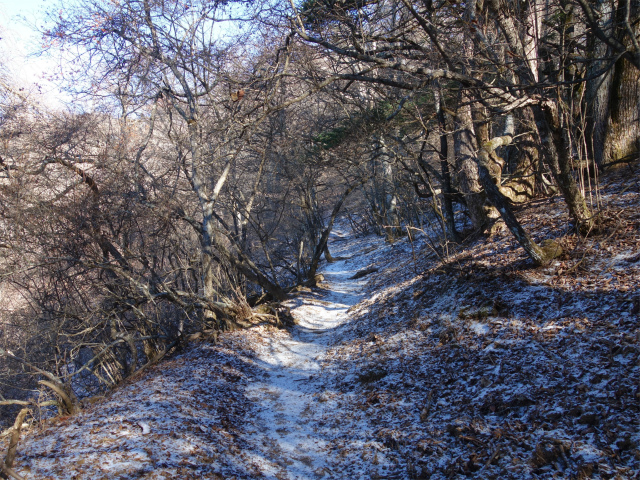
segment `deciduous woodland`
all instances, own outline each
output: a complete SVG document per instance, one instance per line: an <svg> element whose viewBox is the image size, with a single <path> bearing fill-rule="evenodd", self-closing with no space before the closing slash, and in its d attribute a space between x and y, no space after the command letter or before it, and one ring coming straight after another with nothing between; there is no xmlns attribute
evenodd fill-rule
<svg viewBox="0 0 640 480"><path fill-rule="evenodd" d="M322 263L335 261L328 241L337 224L353 236L375 234L387 243L421 241L412 253L414 273L440 279L428 288L446 294L448 278L474 278L474 269L459 262L473 248L507 248L516 254L475 273L515 269L578 274L594 252L581 246L614 242L627 228L637 203L614 209L606 199L637 190L640 137L640 0L328 0L278 1L66 0L53 7L42 31L43 49L64 65L64 86L77 100L67 109L45 107L13 80L11 70L0 66L0 406L5 427L11 425L23 406L37 417L80 412L84 399L108 392L199 338L212 338L262 321L284 326L293 321L282 301L317 284ZM550 228L545 216L530 214L551 201L563 215ZM630 304L636 333L640 305L635 288L621 294ZM637 368L635 389L627 408L638 410ZM630 182L624 190L613 186L611 174ZM549 444L561 463L565 449ZM11 462L0 475L12 476ZM420 263L428 256L437 266Z"/></svg>

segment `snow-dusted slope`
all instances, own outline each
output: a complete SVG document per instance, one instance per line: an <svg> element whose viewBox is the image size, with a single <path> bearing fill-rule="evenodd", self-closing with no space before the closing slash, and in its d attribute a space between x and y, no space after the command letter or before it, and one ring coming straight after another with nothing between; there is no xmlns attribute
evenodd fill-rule
<svg viewBox="0 0 640 480"><path fill-rule="evenodd" d="M196 343L76 417L60 419L33 430L19 446L15 468L27 479L318 479L552 479L623 479L640 477L640 254L640 193L636 184L620 182L619 191L604 199L616 215L607 234L585 238L565 233L561 240L566 254L547 268L533 268L507 232L463 245L443 262L436 252L437 244L401 239L392 246L375 237L353 238L341 232L331 238L332 254L350 258L322 267L327 283L288 301L298 324L291 332L264 325L224 335L219 344ZM524 225L544 225L533 234L540 240L567 225L562 203L550 199L517 212ZM372 264L380 270L360 280L350 279L356 272Z"/></svg>
<svg viewBox="0 0 640 480"><path fill-rule="evenodd" d="M29 433L20 445L16 468L26 479L235 478L311 479L327 476L340 479L342 474L334 471L330 443L336 435L334 422L323 423L323 418L334 419L346 414L336 409L331 390L324 388L320 363L338 327L348 320L347 310L361 300L364 280L350 280L353 275L367 264L367 256L381 240L374 238L366 240L346 239L338 232L331 237L333 255L348 258L329 265L323 271L326 281L322 288L296 296L288 303L298 324L290 333L265 325L226 335L218 345L200 343L190 346L188 351L162 363L136 382L122 387L78 416L55 419Z"/></svg>

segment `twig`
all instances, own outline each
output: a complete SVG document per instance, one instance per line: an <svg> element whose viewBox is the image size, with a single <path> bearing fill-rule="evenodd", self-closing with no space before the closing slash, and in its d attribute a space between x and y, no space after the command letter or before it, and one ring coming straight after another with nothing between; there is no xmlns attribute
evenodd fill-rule
<svg viewBox="0 0 640 480"><path fill-rule="evenodd" d="M432 251L440 260L443 265L445 263L445 259L442 254L440 254L437 250L432 244L431 238L428 236L424 230L416 227L411 226L407 226L406 228L416 230L422 232L425 236L427 240L426 244Z"/></svg>
<svg viewBox="0 0 640 480"><path fill-rule="evenodd" d="M5 400L0 402L0 406L13 405L32 406L36 406L40 408L42 407L58 405L59 403L55 400L50 400L40 403L32 401L16 400ZM0 434L0 438L7 435L12 430L11 428L1 433Z"/></svg>
<svg viewBox="0 0 640 480"><path fill-rule="evenodd" d="M12 469L8 467L4 466L2 468L3 473L17 480L25 480L25 479Z"/></svg>
<svg viewBox="0 0 640 480"><path fill-rule="evenodd" d="M411 244L412 252L414 267L414 272L417 276L418 273L417 268L417 264L413 239L411 235L409 227L407 225L406 230L407 228L407 234L409 238Z"/></svg>
<svg viewBox="0 0 640 480"><path fill-rule="evenodd" d="M499 453L501 449L500 446L498 446L490 457L480 471L481 472L486 468L489 466Z"/></svg>

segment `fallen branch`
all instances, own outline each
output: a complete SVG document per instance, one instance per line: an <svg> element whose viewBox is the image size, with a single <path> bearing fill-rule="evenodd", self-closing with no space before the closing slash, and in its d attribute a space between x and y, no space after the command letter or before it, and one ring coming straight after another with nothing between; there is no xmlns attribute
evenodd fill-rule
<svg viewBox="0 0 640 480"><path fill-rule="evenodd" d="M3 467L3 471L7 473L6 474L13 478L17 480L25 480L25 479L12 469L8 467L4 466L6 467Z"/></svg>
<svg viewBox="0 0 640 480"><path fill-rule="evenodd" d="M361 278L370 274L378 271L378 267L370 267L359 271L351 277L348 279L353 279L353 280Z"/></svg>
<svg viewBox="0 0 640 480"><path fill-rule="evenodd" d="M10 477L14 478L18 480L22 480L24 479L13 470L13 466L18 443L19 442L22 425L26 416L30 409L24 408L18 414L14 423L13 430L8 449L4 462L2 465L2 471L0 475L3 479L7 479Z"/></svg>
<svg viewBox="0 0 640 480"><path fill-rule="evenodd" d="M64 384L57 382L53 382L42 380L41 379L38 383L43 385L49 388L55 392L61 399L63 408L68 414L73 415L77 413L81 410L78 400L75 396L70 390L65 388Z"/></svg>
<svg viewBox="0 0 640 480"><path fill-rule="evenodd" d="M39 408L49 406L54 406L60 404L55 400L50 400L40 403L32 401L18 400L5 400L0 402L0 406L14 405L31 406L35 406ZM5 435L4 431L0 436L0 438Z"/></svg>

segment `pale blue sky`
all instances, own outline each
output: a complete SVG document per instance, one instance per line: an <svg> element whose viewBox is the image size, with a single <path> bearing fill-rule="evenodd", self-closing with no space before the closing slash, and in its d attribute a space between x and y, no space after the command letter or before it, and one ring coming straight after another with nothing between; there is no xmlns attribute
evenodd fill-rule
<svg viewBox="0 0 640 480"><path fill-rule="evenodd" d="M50 0L0 0L0 62L8 68L14 83L34 94L42 103L58 106L63 96L57 86L49 81L49 77L55 70L55 63L53 59L42 56L38 57L33 55L37 51L41 41L40 35L34 27L43 27L44 14L46 10L56 6L57 2Z"/></svg>
<svg viewBox="0 0 640 480"><path fill-rule="evenodd" d="M19 13L22 11L28 12L32 12L40 9L48 4L52 4L53 2L45 0L3 0L1 3L4 11L13 14Z"/></svg>
<svg viewBox="0 0 640 480"><path fill-rule="evenodd" d="M0 0L0 24L5 28L14 29L18 29L22 32L28 31L28 27L25 25L25 21L30 24L34 23L41 24L39 20L43 19L45 10L55 5L57 3L50 0Z"/></svg>

